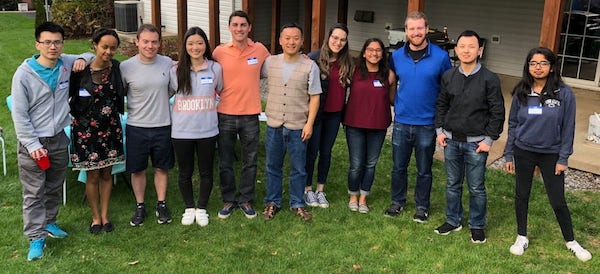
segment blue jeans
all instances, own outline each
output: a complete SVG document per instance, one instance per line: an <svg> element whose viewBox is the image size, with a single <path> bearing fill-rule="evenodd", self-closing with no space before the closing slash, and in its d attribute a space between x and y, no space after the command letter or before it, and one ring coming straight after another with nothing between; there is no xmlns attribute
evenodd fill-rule
<svg viewBox="0 0 600 274"><path fill-rule="evenodd" d="M305 185L306 176L305 165L307 144L301 139L302 130L290 130L284 127L274 128L267 125L266 136L266 168L267 194L265 198L265 204L274 203L277 207L281 207L283 187L283 168L286 151L289 151L290 169L290 180L289 184L290 202L290 207L293 208L305 207L303 196Z"/></svg>
<svg viewBox="0 0 600 274"><path fill-rule="evenodd" d="M484 229L486 222L486 207L487 201L485 185L485 181L486 161L488 156L488 152L477 153L476 151L478 144L474 142L460 142L447 139L447 145L444 149L445 166L447 175L446 198L447 202L446 209L447 222L454 226L458 226L461 222L463 218L462 195L462 188L463 178L466 177L469 193L469 227L472 229Z"/></svg>
<svg viewBox="0 0 600 274"><path fill-rule="evenodd" d="M346 136L349 154L349 158L350 164L348 174L348 193L351 195L369 195L374 179L376 166L386 134L386 130L368 129L346 126Z"/></svg>
<svg viewBox="0 0 600 274"><path fill-rule="evenodd" d="M238 203L252 202L255 197L255 187L257 168L257 155L260 131L258 115L229 115L218 113L219 125L218 145L219 161L219 174L221 194L223 202L236 202L236 193L235 176L233 168L235 157L235 144L239 137L241 149L241 157L242 163L239 187L239 197L237 201Z"/></svg>
<svg viewBox="0 0 600 274"><path fill-rule="evenodd" d="M312 186L314 167L318 153L319 159L317 180L318 184L326 184L331 162L331 157L332 149L337 137L342 117L342 111L338 112L323 112L320 121L316 122L313 129L313 134L309 140L307 148L306 167L307 176L306 181L306 186Z"/></svg>
<svg viewBox="0 0 600 274"><path fill-rule="evenodd" d="M404 207L406 203L406 197L408 185L408 175L407 171L413 149L414 147L415 152L417 175L414 198L415 197L416 208L428 210L430 205L430 195L432 184L432 168L433 156L435 149L435 141L436 133L433 125L410 125L394 122L392 138L393 150L393 166L391 184L392 203Z"/></svg>

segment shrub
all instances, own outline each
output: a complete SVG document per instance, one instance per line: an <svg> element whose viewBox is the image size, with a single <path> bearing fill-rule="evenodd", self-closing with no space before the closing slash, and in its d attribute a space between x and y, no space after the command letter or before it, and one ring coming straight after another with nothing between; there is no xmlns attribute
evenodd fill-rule
<svg viewBox="0 0 600 274"><path fill-rule="evenodd" d="M17 10L17 6L18 1L16 0L3 0L1 1L0 2L0 10L7 11L13 11Z"/></svg>
<svg viewBox="0 0 600 274"><path fill-rule="evenodd" d="M46 18L46 12L44 7L45 3L45 0L34 0L34 5L36 13L35 21L35 25L36 27L43 23L47 21ZM52 0L48 0L48 4L50 5L52 4Z"/></svg>
<svg viewBox="0 0 600 274"><path fill-rule="evenodd" d="M54 21L62 25L65 30L65 36L68 38L78 38L83 37L88 38L92 35L93 31L101 27L114 28L114 4L112 0L55 0L51 8Z"/></svg>

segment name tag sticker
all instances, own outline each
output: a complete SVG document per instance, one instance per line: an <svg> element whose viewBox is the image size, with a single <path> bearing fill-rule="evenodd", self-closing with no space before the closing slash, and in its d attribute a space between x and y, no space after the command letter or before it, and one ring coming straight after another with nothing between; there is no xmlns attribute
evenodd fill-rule
<svg viewBox="0 0 600 274"><path fill-rule="evenodd" d="M64 89L68 88L69 83L67 82L69 81L66 81L59 83L58 87L60 88L58 89Z"/></svg>
<svg viewBox="0 0 600 274"><path fill-rule="evenodd" d="M79 96L82 97L89 97L92 95L84 88L80 88L79 91Z"/></svg>
<svg viewBox="0 0 600 274"><path fill-rule="evenodd" d="M258 60L257 57L252 57L247 59L247 64L250 65L254 65L258 64Z"/></svg>
<svg viewBox="0 0 600 274"><path fill-rule="evenodd" d="M539 106L529 106L528 109L528 114L531 115L541 115L542 113L542 107L538 105Z"/></svg>
<svg viewBox="0 0 600 274"><path fill-rule="evenodd" d="M211 77L202 77L200 81L201 84L203 85L212 84L213 82L213 78Z"/></svg>
<svg viewBox="0 0 600 274"><path fill-rule="evenodd" d="M377 80L373 80L373 86L376 87L383 87L383 85L380 81L376 79Z"/></svg>

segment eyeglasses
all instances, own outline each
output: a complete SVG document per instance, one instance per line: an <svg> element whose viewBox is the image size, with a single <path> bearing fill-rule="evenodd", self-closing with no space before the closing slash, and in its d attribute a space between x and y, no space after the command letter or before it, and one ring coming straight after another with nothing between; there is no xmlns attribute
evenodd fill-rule
<svg viewBox="0 0 600 274"><path fill-rule="evenodd" d="M51 47L49 46L53 45L58 48L58 47L62 47L64 45L64 41L62 40L57 40L53 41L49 40L45 40L43 41L36 41L39 43L45 46L46 47Z"/></svg>
<svg viewBox="0 0 600 274"><path fill-rule="evenodd" d="M546 67L550 66L550 62L546 61L534 62L536 61L532 61L528 62L528 64L530 67L537 67L538 65L542 67Z"/></svg>
<svg viewBox="0 0 600 274"><path fill-rule="evenodd" d="M375 53L381 53L383 50L380 48L375 48L377 49L371 48L366 48L366 52Z"/></svg>

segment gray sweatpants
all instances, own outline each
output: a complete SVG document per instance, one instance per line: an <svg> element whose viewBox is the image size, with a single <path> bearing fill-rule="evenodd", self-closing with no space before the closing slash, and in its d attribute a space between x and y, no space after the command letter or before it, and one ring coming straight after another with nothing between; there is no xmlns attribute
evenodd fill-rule
<svg viewBox="0 0 600 274"><path fill-rule="evenodd" d="M47 223L54 223L58 213L62 189L62 185L65 179L68 162L68 150L69 140L64 132L62 132L53 137L44 137L39 140L46 150L47 148L50 161L50 168L45 171L41 170L35 161L30 156L25 147L19 144L18 155L18 162L19 174L23 189L23 211L24 233L29 239L47 238L47 232L45 228Z"/></svg>

